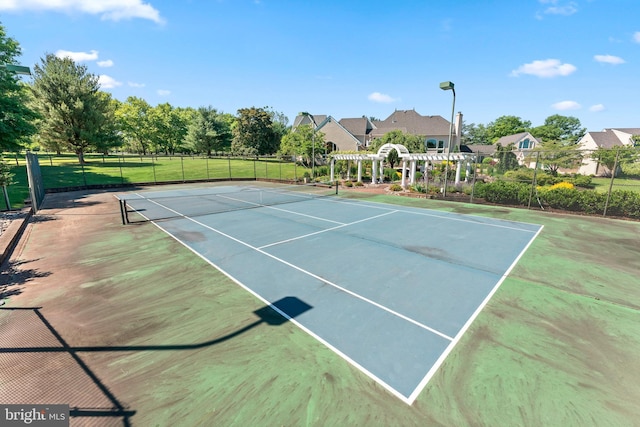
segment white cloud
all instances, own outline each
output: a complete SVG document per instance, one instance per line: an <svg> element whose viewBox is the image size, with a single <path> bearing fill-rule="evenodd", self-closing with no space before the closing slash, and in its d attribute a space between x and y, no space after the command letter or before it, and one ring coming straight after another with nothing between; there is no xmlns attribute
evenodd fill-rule
<svg viewBox="0 0 640 427"><path fill-rule="evenodd" d="M619 57L611 55L595 55L594 58L597 62L613 64L613 65L624 64L625 60Z"/></svg>
<svg viewBox="0 0 640 427"><path fill-rule="evenodd" d="M574 101L562 101L552 105L553 109L562 111L569 110L577 110L583 107L578 103Z"/></svg>
<svg viewBox="0 0 640 427"><path fill-rule="evenodd" d="M128 82L128 86L132 87L139 88L145 87L145 84L143 83Z"/></svg>
<svg viewBox="0 0 640 427"><path fill-rule="evenodd" d="M633 36L633 40L637 43L640 43L640 31L636 32L635 32Z"/></svg>
<svg viewBox="0 0 640 427"><path fill-rule="evenodd" d="M380 93L381 92L372 92L368 97L369 100L374 102L381 103L391 103L397 101L397 99L395 99L388 95Z"/></svg>
<svg viewBox="0 0 640 427"><path fill-rule="evenodd" d="M162 89L158 89L160 90L157 90L157 94L161 96L166 96L172 93L170 92L172 91Z"/></svg>
<svg viewBox="0 0 640 427"><path fill-rule="evenodd" d="M567 2L569 3L560 4L558 0L539 0L540 4L550 5L544 9L543 13L551 15L562 15L569 16L574 14L578 11L577 7L577 3L573 1Z"/></svg>
<svg viewBox="0 0 640 427"><path fill-rule="evenodd" d="M89 52L75 52L63 50L59 50L54 54L59 58L63 58L67 57L72 59L75 62L89 61L93 61L98 59L98 51L92 50Z"/></svg>
<svg viewBox="0 0 640 427"><path fill-rule="evenodd" d="M517 69L511 72L511 76L518 76L522 74L528 74L543 78L550 78L560 76L566 76L571 74L577 70L577 69L574 65L566 63L562 64L560 60L554 59L549 59L545 60L536 60L531 63L522 65Z"/></svg>
<svg viewBox="0 0 640 427"><path fill-rule="evenodd" d="M122 85L122 83L117 81L113 78L107 75L100 75L98 81L101 87L101 88L106 89L114 88Z"/></svg>
<svg viewBox="0 0 640 427"><path fill-rule="evenodd" d="M99 67L103 67L107 68L108 67L112 67L114 64L112 60L106 60L102 61L98 61L97 64Z"/></svg>
<svg viewBox="0 0 640 427"><path fill-rule="evenodd" d="M602 104L598 104L591 106L589 109L589 111L594 112L598 112L603 111L605 110L605 106Z"/></svg>
<svg viewBox="0 0 640 427"><path fill-rule="evenodd" d="M148 3L144 3L142 0L56 0L0 0L0 11L21 11L25 10L38 11L77 12L99 15L104 20L111 20L118 21L124 19L131 19L135 18L148 19L158 23L164 23L164 19L160 15L159 11Z"/></svg>

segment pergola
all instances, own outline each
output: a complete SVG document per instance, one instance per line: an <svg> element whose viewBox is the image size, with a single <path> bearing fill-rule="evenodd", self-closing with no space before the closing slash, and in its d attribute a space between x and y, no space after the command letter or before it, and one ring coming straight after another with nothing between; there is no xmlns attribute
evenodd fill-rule
<svg viewBox="0 0 640 427"><path fill-rule="evenodd" d="M357 180L362 181L362 165L363 161L372 161L372 184L382 182L384 162L391 150L396 150L402 162L402 170L401 187L406 188L407 184L405 171L408 165L409 173L409 185L415 184L415 177L416 165L418 161L424 161L425 164L444 161L451 161L456 163L456 173L455 184L460 183L461 167L464 162L469 173L471 162L474 158L472 154L454 153L445 154L429 153L410 153L406 147L400 144L385 144L374 154L332 154L330 166L331 181L334 181L335 161L339 160L356 161L358 166L357 173ZM348 168L347 177L350 172Z"/></svg>

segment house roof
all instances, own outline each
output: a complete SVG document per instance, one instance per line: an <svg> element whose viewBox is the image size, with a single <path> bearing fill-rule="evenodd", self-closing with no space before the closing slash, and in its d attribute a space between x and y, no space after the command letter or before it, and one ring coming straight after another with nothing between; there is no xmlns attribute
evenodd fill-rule
<svg viewBox="0 0 640 427"><path fill-rule="evenodd" d="M618 138L614 132L609 131L605 131L601 132L588 132L587 135L589 135L597 146L601 148L610 148L623 145L619 138Z"/></svg>
<svg viewBox="0 0 640 427"><path fill-rule="evenodd" d="M350 118L342 119L338 122L353 135L366 135L373 127L370 121L365 117L360 118Z"/></svg>
<svg viewBox="0 0 640 427"><path fill-rule="evenodd" d="M486 144L472 144L468 145L460 145L460 151L464 153L471 153L484 155L486 156L494 154L496 150L496 146L492 144L484 145Z"/></svg>
<svg viewBox="0 0 640 427"><path fill-rule="evenodd" d="M633 135L640 135L640 128L607 128L603 131L608 131L615 130L619 131Z"/></svg>
<svg viewBox="0 0 640 427"><path fill-rule="evenodd" d="M440 116L422 116L414 110L396 110L386 119L382 121L376 121L372 123L377 129L373 130L375 134L384 134L393 130L401 130L409 134L426 136L429 135L448 135L450 128L450 122Z"/></svg>
<svg viewBox="0 0 640 427"><path fill-rule="evenodd" d="M304 124L311 123L310 119L305 115L299 115L295 117L294 122L292 126L292 129L294 129L301 124ZM328 115L311 115L316 124L316 125L320 125L323 121L327 119Z"/></svg>
<svg viewBox="0 0 640 427"><path fill-rule="evenodd" d="M522 140L527 137L535 141L538 141L528 132L522 132L516 134L504 136L498 139L495 143L496 144L500 143L502 146L506 146L512 143L516 143Z"/></svg>

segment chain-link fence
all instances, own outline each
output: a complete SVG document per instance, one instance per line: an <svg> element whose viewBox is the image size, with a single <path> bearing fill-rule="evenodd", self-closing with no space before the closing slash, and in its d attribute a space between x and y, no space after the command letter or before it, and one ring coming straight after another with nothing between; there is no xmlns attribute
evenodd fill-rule
<svg viewBox="0 0 640 427"><path fill-rule="evenodd" d="M460 163L440 161L418 162L413 185L407 179L403 192L434 198L476 203L491 203L537 209L568 211L580 213L640 219L640 148L629 146L592 150L579 150L563 147L553 150L529 150L507 149L497 150L491 145L482 150L468 154L467 160ZM211 157L191 156L159 156L86 154L84 164L79 163L77 156L39 153L38 158L45 191L60 191L82 188L104 188L140 184L174 183L225 180L260 179L289 182L303 181L313 176L328 180L328 166L305 167L289 158L232 156L226 153L214 153ZM12 165L13 184L8 187L12 207L21 207L29 197L25 155L5 155L3 159ZM337 164L337 178L347 184L357 176L354 163ZM384 181L399 183L402 171L385 169ZM371 183L371 162L365 162L361 179L364 185Z"/></svg>

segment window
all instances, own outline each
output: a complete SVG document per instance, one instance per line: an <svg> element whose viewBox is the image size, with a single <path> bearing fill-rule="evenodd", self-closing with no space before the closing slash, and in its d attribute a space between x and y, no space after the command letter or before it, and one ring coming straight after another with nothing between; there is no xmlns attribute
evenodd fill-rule
<svg viewBox="0 0 640 427"><path fill-rule="evenodd" d="M519 142L519 149L526 149L533 148L533 145L528 138Z"/></svg>
<svg viewBox="0 0 640 427"><path fill-rule="evenodd" d="M426 141L427 147L427 151L432 151L437 150L438 154L444 152L444 141L440 140L441 141L438 141L434 139L429 139Z"/></svg>

